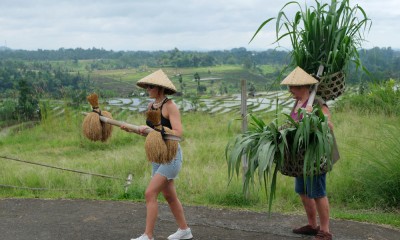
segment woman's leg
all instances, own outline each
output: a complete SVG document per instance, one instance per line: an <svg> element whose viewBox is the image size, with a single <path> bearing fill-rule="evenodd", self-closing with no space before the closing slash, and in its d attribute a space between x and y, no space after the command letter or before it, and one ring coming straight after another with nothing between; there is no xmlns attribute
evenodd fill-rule
<svg viewBox="0 0 400 240"><path fill-rule="evenodd" d="M162 191L164 197L168 203L171 211L173 214L180 229L187 229L188 227L184 214L184 211L181 203L177 196L176 190L174 184L174 180L169 180L171 181L168 181L165 187Z"/></svg>
<svg viewBox="0 0 400 240"><path fill-rule="evenodd" d="M166 177L163 176L159 174L155 174L152 178L146 190L145 195L147 212L146 221L146 227L145 234L150 238L154 237L153 236L154 229L158 214L158 206L157 197L160 192L166 187L168 182Z"/></svg>
<svg viewBox="0 0 400 240"><path fill-rule="evenodd" d="M310 186L309 186L310 182L307 178L307 187L305 186L304 179L303 177L296 177L295 180L295 192L299 194L300 197L307 216L308 221L308 225L313 226L311 227L316 228L318 226L317 221L317 214L316 205L314 199L310 198L306 195L307 189L308 188L309 190Z"/></svg>
<svg viewBox="0 0 400 240"><path fill-rule="evenodd" d="M320 230L324 231L325 232L330 232L329 223L329 202L327 197L326 196L324 197L315 199L317 209L320 221Z"/></svg>
<svg viewBox="0 0 400 240"><path fill-rule="evenodd" d="M305 194L300 194L300 197L302 201L307 217L308 221L308 224L315 228L318 226L317 221L317 212L315 200L307 197Z"/></svg>

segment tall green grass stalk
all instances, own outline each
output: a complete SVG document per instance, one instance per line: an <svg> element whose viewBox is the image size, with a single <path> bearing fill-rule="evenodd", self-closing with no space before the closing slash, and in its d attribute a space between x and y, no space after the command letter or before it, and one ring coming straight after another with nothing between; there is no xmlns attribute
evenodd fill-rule
<svg viewBox="0 0 400 240"><path fill-rule="evenodd" d="M367 199L369 203L372 207L389 208L398 208L400 205L400 166L399 162L400 156L400 132L399 128L392 126L385 126L382 130L381 138L377 139L375 148L365 148L361 147L360 151L360 155L364 162L364 165L360 166L355 172L355 180L360 186L360 191L356 192L355 194Z"/></svg>
<svg viewBox="0 0 400 240"><path fill-rule="evenodd" d="M331 0L330 4L326 3L323 4L316 0L314 6L303 6L297 1L290 1L285 4L279 12L276 18L270 18L263 22L257 30L252 39L260 32L263 27L273 20L276 20L276 42L289 38L292 46L291 53L293 64L295 66L299 66L309 73L315 73L321 63L324 67L324 72L328 75L341 71L353 60L360 65L357 49L361 47L361 44L364 39L364 33L371 25L370 20L363 8L358 5L350 6L350 0L345 0L341 1ZM290 10L291 5L299 9L292 17L287 14Z"/></svg>
<svg viewBox="0 0 400 240"><path fill-rule="evenodd" d="M350 110L359 112L363 114L384 114L388 116L400 116L400 90L396 88L397 84L394 79L390 79L390 80L379 83L375 83L369 84L368 89L361 93L350 94L345 96L342 100L338 102L336 109L339 111L348 111Z"/></svg>

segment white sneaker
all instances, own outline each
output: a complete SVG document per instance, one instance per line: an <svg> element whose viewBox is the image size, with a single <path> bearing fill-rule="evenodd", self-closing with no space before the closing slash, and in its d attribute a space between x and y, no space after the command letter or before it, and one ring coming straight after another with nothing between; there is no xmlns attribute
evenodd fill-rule
<svg viewBox="0 0 400 240"><path fill-rule="evenodd" d="M146 234L142 234L140 237L133 239L133 238L130 240L154 240L154 238L152 238L150 239Z"/></svg>
<svg viewBox="0 0 400 240"><path fill-rule="evenodd" d="M168 237L169 240L177 240L192 239L193 237L192 233L190 228L184 229L186 230L179 229L173 234Z"/></svg>

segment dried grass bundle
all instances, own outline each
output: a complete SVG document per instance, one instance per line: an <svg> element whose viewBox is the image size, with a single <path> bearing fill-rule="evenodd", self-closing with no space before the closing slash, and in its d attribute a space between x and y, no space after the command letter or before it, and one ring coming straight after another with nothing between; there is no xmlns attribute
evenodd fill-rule
<svg viewBox="0 0 400 240"><path fill-rule="evenodd" d="M103 130L102 124L100 120L99 114L95 112L91 112L86 115L86 116L83 121L82 127L82 131L85 137L93 141L97 141L102 140L102 128Z"/></svg>
<svg viewBox="0 0 400 240"><path fill-rule="evenodd" d="M111 137L112 133L112 125L106 123L100 122L100 114L108 118L112 119L112 113L105 111L100 111L98 101L98 95L95 93L88 95L87 99L92 107L93 111L85 116L82 126L82 131L85 137L93 141L101 141L105 142Z"/></svg>
<svg viewBox="0 0 400 240"><path fill-rule="evenodd" d="M154 109L156 110L150 109L147 111L146 112L146 121L147 123L151 123L151 125L158 126L161 124L161 113L160 109ZM160 127L159 129L161 129Z"/></svg>
<svg viewBox="0 0 400 240"><path fill-rule="evenodd" d="M178 141L168 140L163 140L162 135L159 131L161 132L163 128L166 134L174 134L174 131L166 127L162 128L161 123L161 113L160 109L151 110L151 109L146 112L146 119L147 123L153 125L154 129L158 130L158 131L154 131L149 134L146 139L145 147L147 156L149 161L159 163L168 163L172 161L175 157L177 152L178 146Z"/></svg>
<svg viewBox="0 0 400 240"><path fill-rule="evenodd" d="M147 136L145 142L145 148L146 154L148 161L157 163L162 164L168 163L169 162L167 158L168 156L168 151L167 146L165 142L162 138L161 133L157 131L151 131Z"/></svg>
<svg viewBox="0 0 400 240"><path fill-rule="evenodd" d="M167 156L168 162L172 161L176 156L178 148L178 141L172 140L165 140L165 143L167 147L167 151L168 155ZM172 130L166 127L164 127L165 132L168 134L175 135L175 132Z"/></svg>
<svg viewBox="0 0 400 240"><path fill-rule="evenodd" d="M112 134L112 125L107 123L101 122L102 128L102 136L101 140L104 142L108 140L111 136ZM102 116L112 119L112 114L110 112L106 111L103 111L101 112Z"/></svg>
<svg viewBox="0 0 400 240"><path fill-rule="evenodd" d="M99 107L98 99L98 95L95 93L93 93L88 96L87 97L88 102L89 102L93 109L95 109Z"/></svg>

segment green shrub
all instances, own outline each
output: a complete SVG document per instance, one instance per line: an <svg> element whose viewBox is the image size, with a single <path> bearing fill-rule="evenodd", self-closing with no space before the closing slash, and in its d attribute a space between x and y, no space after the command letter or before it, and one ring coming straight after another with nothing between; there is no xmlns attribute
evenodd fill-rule
<svg viewBox="0 0 400 240"><path fill-rule="evenodd" d="M338 1L332 0L328 3L321 4L320 1L315 1L315 6L303 6L297 1L290 1L283 6L276 18L270 18L263 22L255 33L253 39L262 28L272 20L276 20L276 42L289 38L293 49L290 51L293 65L300 67L309 73L315 73L321 63L324 67L324 72L328 75L342 70L352 61L360 63L357 50L361 45L364 40L364 32L371 24L370 20L363 9L359 5L351 6L349 0ZM293 18L290 18L287 13L293 13L288 8L294 6L298 9Z"/></svg>
<svg viewBox="0 0 400 240"><path fill-rule="evenodd" d="M358 191L355 192L355 196L358 196L374 207L393 208L398 208L400 204L400 166L399 162L400 156L400 137L399 139L400 130L395 127L389 127L385 129L381 142L377 140L376 149L362 149L360 155L364 163L357 170L354 175L358 186L359 184Z"/></svg>
<svg viewBox="0 0 400 240"><path fill-rule="evenodd" d="M254 185L256 179L263 185L268 197L270 211L274 197L278 186L277 181L278 171L283 172L285 161L289 156L296 158L297 153L304 150L303 176L312 176L319 173L322 162L322 159L326 159L328 170L331 166L332 156L333 137L329 129L327 116L325 116L320 108L316 107L311 113L307 113L305 109L299 109L298 114L303 116L301 121L295 122L290 115L286 115L286 127L279 127L276 120L267 125L263 120L250 114L252 127L244 133L236 136L232 141L228 143L225 150L228 167L228 174L231 180L235 175L239 176L243 156L247 157L248 167L244 174L243 192L247 193L250 188Z"/></svg>
<svg viewBox="0 0 400 240"><path fill-rule="evenodd" d="M379 83L370 84L366 92L344 96L344 98L337 102L336 107L337 111L341 111L342 112L346 111L353 110L357 111L361 113L369 113L384 114L390 116L400 116L400 90L397 89L395 80L391 79L390 80Z"/></svg>
<svg viewBox="0 0 400 240"><path fill-rule="evenodd" d="M3 121L13 120L17 119L16 114L16 112L17 102L9 99L10 100L5 100L1 103L0 112L0 120Z"/></svg>

